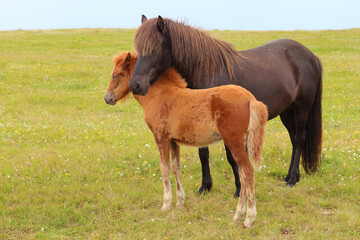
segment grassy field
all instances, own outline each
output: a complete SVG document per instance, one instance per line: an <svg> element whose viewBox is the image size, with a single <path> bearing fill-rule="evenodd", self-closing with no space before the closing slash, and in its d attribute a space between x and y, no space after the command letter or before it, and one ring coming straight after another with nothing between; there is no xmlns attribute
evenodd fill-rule
<svg viewBox="0 0 360 240"><path fill-rule="evenodd" d="M159 166L159 155L151 133L144 123L141 108L133 98L126 105L107 106L103 99L112 68L112 56L122 51L131 50L134 30L108 29L80 29L73 30L15 31L0 32L0 239L245 239L360 239L360 29L337 31L293 31L271 32L211 31L210 35L229 41L239 50L254 47L274 39L289 38L299 41L321 58L324 67L323 92L323 124L324 132L321 170L314 175L308 176L302 171L301 181L293 188L287 188L282 180L287 171L291 154L291 147L287 132L278 118L268 122L264 150L264 161L262 170L256 173L256 198L258 215L253 228L245 229L238 223L233 223L232 219L238 200L232 197L235 189L231 168L227 162L222 143L211 146L211 171L214 183L212 191L203 197L196 194L201 180L201 171L196 148L181 147L182 178L186 197L186 208L182 211L175 208L175 201L170 212L161 212L163 188Z"/></svg>

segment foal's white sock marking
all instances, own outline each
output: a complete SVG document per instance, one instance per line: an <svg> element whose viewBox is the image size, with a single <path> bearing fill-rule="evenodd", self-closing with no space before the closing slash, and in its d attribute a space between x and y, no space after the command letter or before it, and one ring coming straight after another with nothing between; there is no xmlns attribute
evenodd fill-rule
<svg viewBox="0 0 360 240"><path fill-rule="evenodd" d="M246 218L244 224L244 226L248 228L251 227L251 226L255 219L257 214L256 210L256 206L254 201L254 205L253 208L248 208L247 211Z"/></svg>
<svg viewBox="0 0 360 240"><path fill-rule="evenodd" d="M166 211L170 209L172 199L171 190L171 186L169 177L166 179L164 176L164 200L163 205L161 210L164 211Z"/></svg>
<svg viewBox="0 0 360 240"><path fill-rule="evenodd" d="M172 169L174 173L176 179L177 189L176 196L177 194L177 202L176 206L179 208L184 208L184 206L185 194L182 186L181 177L181 170L180 161L179 159L174 157L172 161Z"/></svg>
<svg viewBox="0 0 360 240"><path fill-rule="evenodd" d="M161 171L163 176L164 188L164 200L162 208L162 211L166 211L170 209L172 198L171 192L170 173L170 167L168 162L166 163L161 162Z"/></svg>
<svg viewBox="0 0 360 240"><path fill-rule="evenodd" d="M233 218L234 221L236 221L240 219L245 213L245 200L246 193L245 195L246 190L245 188L245 184L242 184L240 194L239 200L236 211L235 216Z"/></svg>

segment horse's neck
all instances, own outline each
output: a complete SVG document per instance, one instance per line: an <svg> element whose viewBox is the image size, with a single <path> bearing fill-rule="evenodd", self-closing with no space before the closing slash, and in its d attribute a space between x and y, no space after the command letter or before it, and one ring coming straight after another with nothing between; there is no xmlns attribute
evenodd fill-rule
<svg viewBox="0 0 360 240"><path fill-rule="evenodd" d="M195 89L200 88L207 88L227 84L233 81L235 77L242 69L242 65L246 64L246 60L243 55L237 52L238 55L234 55L234 57L229 57L226 59L222 59L222 62L217 65L220 66L217 71L210 71L210 73L205 69L197 68L193 68L183 64L183 60L179 59L178 57L173 55L172 67L185 78L189 88ZM194 60L194 59L188 62L198 62L203 60L200 58Z"/></svg>

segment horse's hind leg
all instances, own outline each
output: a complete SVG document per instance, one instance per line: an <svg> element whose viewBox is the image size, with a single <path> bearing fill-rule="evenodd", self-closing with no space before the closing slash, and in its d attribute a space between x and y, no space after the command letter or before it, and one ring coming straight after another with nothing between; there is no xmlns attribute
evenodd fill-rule
<svg viewBox="0 0 360 240"><path fill-rule="evenodd" d="M170 209L172 198L171 192L170 175L169 153L169 143L167 142L163 142L161 143L157 143L158 149L159 147L160 157L160 169L162 174L164 186L164 197L163 202L162 211L166 211Z"/></svg>
<svg viewBox="0 0 360 240"><path fill-rule="evenodd" d="M198 191L199 194L206 193L212 188L212 183L209 166L209 151L208 147L204 147L198 149L200 161L201 161L202 173L202 184L199 190Z"/></svg>
<svg viewBox="0 0 360 240"><path fill-rule="evenodd" d="M181 174L180 155L180 147L175 142L171 142L170 148L172 157L172 170L175 176L176 180L177 189L176 194L177 198L177 202L176 206L179 208L183 208L184 206L185 194L182 186L181 179Z"/></svg>
<svg viewBox="0 0 360 240"><path fill-rule="evenodd" d="M286 128L289 134L290 139L292 144L292 153L291 160L287 176L284 179L285 182L288 182L290 178L290 175L294 165L294 161L295 153L296 150L294 140L296 131L295 126L295 115L293 109L289 108L279 115L282 122Z"/></svg>
<svg viewBox="0 0 360 240"><path fill-rule="evenodd" d="M234 175L235 181L236 191L234 195L234 197L239 197L240 191L241 186L239 176L239 170L238 166L235 161L229 148L225 145L227 159L232 168Z"/></svg>
<svg viewBox="0 0 360 240"><path fill-rule="evenodd" d="M296 104L301 107L294 108L293 113L295 124L293 127L295 127L295 133L291 134L289 130L289 133L294 136L292 137L291 137L293 145L292 161L291 162L288 175L286 178L287 182L287 185L291 187L295 185L300 179L300 172L299 168L300 158L304 144L305 144L305 134L307 120L309 111L305 109L306 104ZM286 127L285 123L284 124Z"/></svg>

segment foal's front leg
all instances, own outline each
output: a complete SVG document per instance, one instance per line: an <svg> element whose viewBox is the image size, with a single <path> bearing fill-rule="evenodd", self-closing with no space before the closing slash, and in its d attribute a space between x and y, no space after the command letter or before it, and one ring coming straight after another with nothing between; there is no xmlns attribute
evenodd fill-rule
<svg viewBox="0 0 360 240"><path fill-rule="evenodd" d="M166 211L170 209L172 198L171 192L170 175L169 153L169 142L165 141L167 142L157 143L160 154L160 167L163 179L164 185L164 198L163 205L161 209L162 211Z"/></svg>
<svg viewBox="0 0 360 240"><path fill-rule="evenodd" d="M177 202L176 206L179 208L184 208L185 193L184 192L181 181L181 174L180 155L180 149L179 145L174 142L171 142L170 149L171 149L172 161L172 170L175 176L176 180L177 189L176 193L177 197Z"/></svg>

